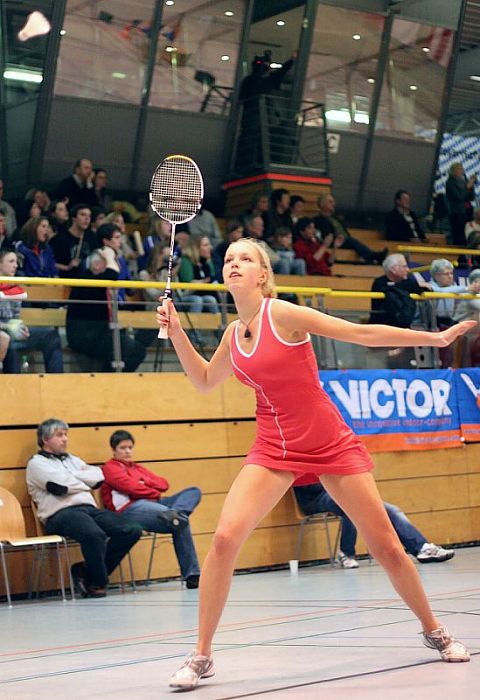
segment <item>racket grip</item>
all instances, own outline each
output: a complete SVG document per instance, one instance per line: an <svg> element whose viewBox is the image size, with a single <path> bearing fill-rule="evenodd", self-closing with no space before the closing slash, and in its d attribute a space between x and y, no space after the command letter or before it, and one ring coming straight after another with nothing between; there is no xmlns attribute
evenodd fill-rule
<svg viewBox="0 0 480 700"><path fill-rule="evenodd" d="M161 339L168 339L168 325L166 326L161 326L159 327L158 338ZM164 309L167 301L167 299L163 299L162 306Z"/></svg>

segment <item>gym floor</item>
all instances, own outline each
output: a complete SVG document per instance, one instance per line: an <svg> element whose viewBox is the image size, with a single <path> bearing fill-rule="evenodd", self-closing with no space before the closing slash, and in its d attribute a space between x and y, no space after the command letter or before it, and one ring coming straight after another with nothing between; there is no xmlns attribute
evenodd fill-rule
<svg viewBox="0 0 480 700"><path fill-rule="evenodd" d="M350 700L389 698L393 700L472 700L478 698L480 683L480 548L457 549L455 559L442 564L417 565L436 614L472 652L471 663L449 664L441 662L438 653L422 646L417 619L397 598L380 566L361 560L359 570L332 569L329 565L302 567L296 575L284 570L235 576L228 605L215 639L216 677L204 680L188 697L206 700L231 700L239 698ZM112 590L106 599L61 602L56 599L15 603L12 609L0 603L0 697L4 700L43 700L47 698L157 700L176 695L168 687L168 679L194 645L197 614L198 591L183 589L177 580L138 588L137 593Z"/></svg>

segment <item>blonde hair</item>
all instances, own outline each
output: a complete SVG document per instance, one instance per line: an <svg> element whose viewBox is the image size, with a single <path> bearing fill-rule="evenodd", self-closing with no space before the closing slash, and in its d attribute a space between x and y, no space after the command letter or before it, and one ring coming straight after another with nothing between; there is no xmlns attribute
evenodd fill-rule
<svg viewBox="0 0 480 700"><path fill-rule="evenodd" d="M246 237L248 238L242 238L230 244L226 252L225 257L227 254L229 249L234 246L240 244L248 244L253 249L259 260L261 267L265 269L267 273L267 278L261 286L261 292L264 297L276 298L275 284L274 275L269 257L264 247L255 239Z"/></svg>
<svg viewBox="0 0 480 700"><path fill-rule="evenodd" d="M460 162L455 162L451 164L448 171L450 176L453 176L455 171L458 167L462 167L463 169L463 164Z"/></svg>

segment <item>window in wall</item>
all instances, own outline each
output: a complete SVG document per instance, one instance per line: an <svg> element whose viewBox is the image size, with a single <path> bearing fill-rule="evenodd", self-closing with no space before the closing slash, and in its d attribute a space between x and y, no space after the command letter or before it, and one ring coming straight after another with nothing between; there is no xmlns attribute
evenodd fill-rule
<svg viewBox="0 0 480 700"><path fill-rule="evenodd" d="M166 4L163 11L163 23L159 43L150 101L151 106L192 111L225 112L234 82L246 1L242 0L176 0Z"/></svg>
<svg viewBox="0 0 480 700"><path fill-rule="evenodd" d="M154 5L153 0L124 1L120 0L85 2L81 0L69 0L67 4L56 74L55 94L92 99L140 104L150 41L151 19Z"/></svg>
<svg viewBox="0 0 480 700"><path fill-rule="evenodd" d="M317 12L313 39L304 91L304 99L325 103L328 125L330 129L346 129L352 131L365 132L370 119L371 100L374 86L384 18L379 15L320 5Z"/></svg>
<svg viewBox="0 0 480 700"><path fill-rule="evenodd" d="M402 138L407 137L430 141L435 141L438 122L441 113L447 69L452 52L454 34L452 30L428 26L400 19L394 19L387 63L384 77L376 126L376 132Z"/></svg>

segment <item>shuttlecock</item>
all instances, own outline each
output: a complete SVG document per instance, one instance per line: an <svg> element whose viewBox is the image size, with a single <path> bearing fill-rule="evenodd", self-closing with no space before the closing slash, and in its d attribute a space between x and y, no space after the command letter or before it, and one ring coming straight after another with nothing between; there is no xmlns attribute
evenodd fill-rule
<svg viewBox="0 0 480 700"><path fill-rule="evenodd" d="M46 34L50 31L51 27L50 23L42 13L38 11L35 11L28 15L26 23L18 34L19 40L24 41L34 37Z"/></svg>

